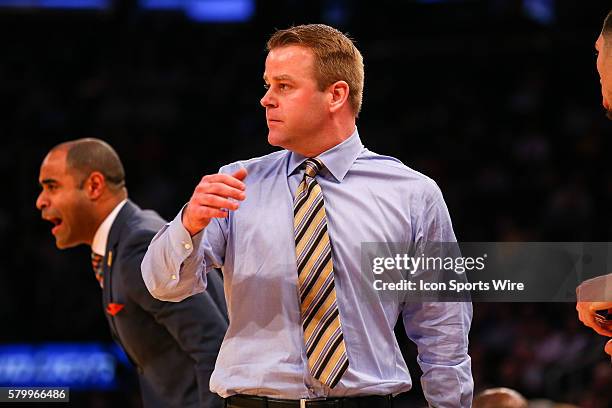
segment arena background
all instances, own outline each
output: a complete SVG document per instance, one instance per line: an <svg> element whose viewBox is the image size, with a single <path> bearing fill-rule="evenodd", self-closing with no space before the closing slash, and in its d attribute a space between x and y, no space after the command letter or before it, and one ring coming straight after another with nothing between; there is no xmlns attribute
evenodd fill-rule
<svg viewBox="0 0 612 408"><path fill-rule="evenodd" d="M459 241L612 241L612 171L612 124L603 114L594 46L603 19L612 6L609 1L514 0L472 1L344 0L200 1L200 9L190 9L186 1L1 1L0 6L0 170L4 181L0 212L1 249L0 276L0 384L21 380L36 383L36 374L72 380L71 407L139 407L138 391L132 370L114 350L101 305L101 293L89 266L89 248L82 247L61 252L55 248L49 224L41 220L35 205L39 165L48 149L65 140L89 136L105 139L117 149L125 165L130 198L143 207L155 209L167 219L174 216L202 175L216 171L222 164L274 151L266 142L266 126L259 100L263 93L264 42L274 29L300 23L323 22L336 26L356 39L366 62L365 100L358 126L364 145L379 153L389 154L435 179L444 193ZM513 387L532 400L545 399L588 407L612 406L612 369L603 349L605 339L579 324L573 303L475 304L470 347L476 391L493 386ZM403 398L408 406L424 406L414 348L397 329L416 386ZM89 346L111 364L98 380L98 360L87 360Z"/></svg>

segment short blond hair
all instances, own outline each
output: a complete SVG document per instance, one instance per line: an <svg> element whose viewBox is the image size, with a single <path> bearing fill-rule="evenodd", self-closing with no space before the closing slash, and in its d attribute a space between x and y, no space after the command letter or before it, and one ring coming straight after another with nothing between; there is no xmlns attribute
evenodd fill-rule
<svg viewBox="0 0 612 408"><path fill-rule="evenodd" d="M349 89L349 101L356 118L361 110L364 84L364 70L363 57L354 44L352 39L335 28L322 24L309 24L291 27L283 30L277 30L267 42L267 50L270 51L275 48L292 45L305 46L313 51L315 70L314 75L320 90L323 90L332 84L341 80L347 82Z"/></svg>

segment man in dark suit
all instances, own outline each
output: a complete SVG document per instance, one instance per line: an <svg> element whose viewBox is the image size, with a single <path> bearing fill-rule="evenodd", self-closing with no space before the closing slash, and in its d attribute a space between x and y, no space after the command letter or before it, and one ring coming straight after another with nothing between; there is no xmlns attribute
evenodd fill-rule
<svg viewBox="0 0 612 408"><path fill-rule="evenodd" d="M44 218L53 224L52 232L59 250L86 243L92 247L92 262L95 274L103 291L103 305L113 337L119 342L138 370L144 407L221 407L223 401L209 390L209 381L227 325L221 278L218 272L212 277L212 290L178 303L163 302L153 298L145 287L139 267L151 239L166 222L156 213L149 210L142 210L128 199L123 166L116 152L106 143L97 139L81 139L59 144L49 152L41 166L39 180L42 189L36 203Z"/></svg>

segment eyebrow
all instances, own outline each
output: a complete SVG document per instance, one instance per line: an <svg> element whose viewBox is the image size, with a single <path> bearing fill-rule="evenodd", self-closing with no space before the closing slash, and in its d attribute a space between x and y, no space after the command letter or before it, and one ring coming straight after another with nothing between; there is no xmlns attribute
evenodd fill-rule
<svg viewBox="0 0 612 408"><path fill-rule="evenodd" d="M54 184L58 183L58 181L54 179L48 178L49 179L44 179L38 183L42 186L50 184Z"/></svg>
<svg viewBox="0 0 612 408"><path fill-rule="evenodd" d="M293 80L293 79L290 75L284 74L273 77L272 79L277 81L288 80ZM264 73L263 80L266 81L267 81L267 77Z"/></svg>

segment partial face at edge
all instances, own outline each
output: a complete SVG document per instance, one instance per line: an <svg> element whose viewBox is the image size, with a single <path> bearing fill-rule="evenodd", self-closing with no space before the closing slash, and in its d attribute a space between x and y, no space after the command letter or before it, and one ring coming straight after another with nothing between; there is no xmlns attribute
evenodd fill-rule
<svg viewBox="0 0 612 408"><path fill-rule="evenodd" d="M79 188L78 180L70 171L66 162L67 151L63 150L57 150L49 153L45 158L40 168L39 183L42 189L36 201L36 206L41 212L42 218L51 222L53 226L51 231L55 238L57 248L64 249L84 243L90 243L93 237L92 228L91 203L84 188Z"/></svg>
<svg viewBox="0 0 612 408"><path fill-rule="evenodd" d="M612 119L612 44L607 44L603 35L600 35L596 42L595 47L598 52L597 59L597 68L600 78L602 97L602 102L605 109L606 109L608 118Z"/></svg>

